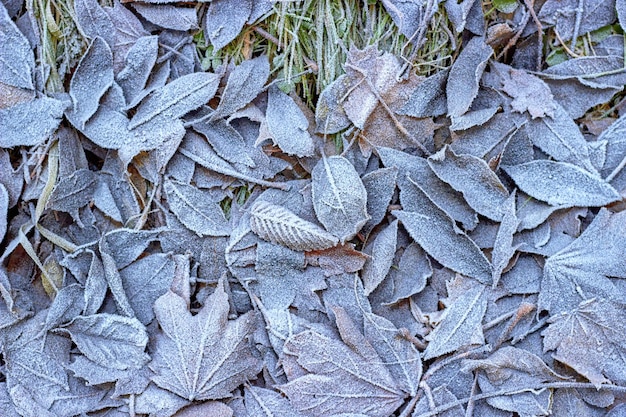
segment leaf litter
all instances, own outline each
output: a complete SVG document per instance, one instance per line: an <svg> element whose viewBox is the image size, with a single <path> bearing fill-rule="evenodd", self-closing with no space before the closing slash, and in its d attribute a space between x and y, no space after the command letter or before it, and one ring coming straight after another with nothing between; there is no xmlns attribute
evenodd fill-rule
<svg viewBox="0 0 626 417"><path fill-rule="evenodd" d="M363 49L347 44L343 72L317 94L317 105L311 110L273 67L281 60L249 48L243 61L201 63L196 53L225 51L236 38L263 31L258 24L282 9L271 1L214 0L202 6L160 0L103 6L94 0L80 0L73 4L78 31L86 39L58 91L43 87L52 70L41 61L42 47L27 28L33 15L9 1L0 3L0 192L0 345L1 349L0 408L5 416L147 415L152 416L390 416L621 415L626 382L624 311L626 267L623 191L626 154L621 90L624 84L624 1L547 1L529 12L531 4L495 4L498 11L483 17L479 2L445 3L456 38L454 59L436 71L420 73L416 55L399 57L373 42ZM383 7L416 53L425 46L425 29L441 18L429 4L384 0ZM560 42L551 55L537 57L537 33ZM513 36L497 35L496 25L518 25Z"/></svg>

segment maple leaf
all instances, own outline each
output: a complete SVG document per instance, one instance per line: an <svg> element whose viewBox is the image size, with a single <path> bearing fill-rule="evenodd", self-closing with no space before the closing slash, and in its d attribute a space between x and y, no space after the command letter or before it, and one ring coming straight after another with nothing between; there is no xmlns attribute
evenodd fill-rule
<svg viewBox="0 0 626 417"><path fill-rule="evenodd" d="M214 293L206 300L205 304L198 314L194 316L189 312L185 300L170 290L155 302L154 310L162 331L156 335L156 347L153 360L149 366L156 374L152 379L158 386L171 391L188 400L202 400L226 398L230 395L231 391L246 380L255 378L260 369L260 362L253 355L247 339L254 328L254 313L247 313L233 321L228 320L229 304L223 281L220 281Z"/></svg>

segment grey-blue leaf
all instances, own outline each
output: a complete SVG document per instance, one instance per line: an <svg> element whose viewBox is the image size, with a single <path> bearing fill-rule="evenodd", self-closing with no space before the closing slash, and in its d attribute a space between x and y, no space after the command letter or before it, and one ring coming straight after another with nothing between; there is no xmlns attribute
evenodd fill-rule
<svg viewBox="0 0 626 417"><path fill-rule="evenodd" d="M312 196L315 212L318 219L330 233L338 237L342 244L356 235L369 218L366 210L367 198L367 193L359 176L352 164L346 159L340 156L332 156L320 160L313 169L312 176Z"/></svg>
<svg viewBox="0 0 626 417"><path fill-rule="evenodd" d="M125 59L125 67L116 75L116 80L124 92L127 107L134 107L137 99L142 97L141 94L147 83L157 59L158 51L158 36L146 36L138 39L129 50Z"/></svg>
<svg viewBox="0 0 626 417"><path fill-rule="evenodd" d="M517 230L519 223L516 214L515 204L516 198L515 190L502 205L502 218L494 244L492 254L493 276L493 286L495 287L498 283L503 270L508 264L514 254L516 249L513 245L513 235Z"/></svg>
<svg viewBox="0 0 626 417"><path fill-rule="evenodd" d="M219 84L220 76L216 74L197 72L178 78L161 88L155 91L142 102L138 108L136 113L131 120L128 126L131 130L156 118L161 115L166 119L176 119L208 102L215 94Z"/></svg>
<svg viewBox="0 0 626 417"><path fill-rule="evenodd" d="M269 91L266 115L267 125L274 141L285 153L302 157L313 155L315 150L312 138L308 131L308 121L304 114L291 97L279 90L277 86L272 86Z"/></svg>
<svg viewBox="0 0 626 417"><path fill-rule="evenodd" d="M448 115L452 117L460 116L469 110L472 103L478 92L479 82L488 60L493 53L492 48L485 43L485 39L481 37L473 37L462 50L456 61L452 66L449 74L446 88L446 92L448 109Z"/></svg>
<svg viewBox="0 0 626 417"><path fill-rule="evenodd" d="M457 155L446 145L439 152L428 159L429 166L441 180L447 183L454 189L462 193L468 204L479 213L495 221L500 221L502 217L501 207L509 194L506 188L484 160L471 155Z"/></svg>
<svg viewBox="0 0 626 417"><path fill-rule="evenodd" d="M380 232L376 236L371 244L366 246L364 252L372 257L366 261L362 270L361 276L364 284L365 294L367 296L373 292L388 274L393 262L396 250L398 224L397 219Z"/></svg>
<svg viewBox="0 0 626 417"><path fill-rule="evenodd" d="M481 285L474 285L452 303L448 308L442 321L426 338L430 342L427 347L424 353L424 360L434 358L456 350L461 347L476 344L484 344L484 338L482 328L482 322L487 306L487 298L485 292L485 287Z"/></svg>
<svg viewBox="0 0 626 417"><path fill-rule="evenodd" d="M526 128L529 137L536 146L558 161L567 162L577 165L594 174L596 170L590 160L587 142L584 138L577 125L567 113L560 105L556 105L554 112L554 117L545 117L538 119L529 121Z"/></svg>
<svg viewBox="0 0 626 417"><path fill-rule="evenodd" d="M33 80L32 78L35 66L34 56L27 39L12 21L4 6L0 3L0 82L17 87L32 90L34 89Z"/></svg>
<svg viewBox="0 0 626 417"><path fill-rule="evenodd" d="M123 286L128 298L130 304L134 311L137 318L142 324L146 325L150 323L154 317L154 313L152 307L155 301L161 296L166 293L172 284L175 272L175 263L168 254L153 254L137 261L120 271Z"/></svg>
<svg viewBox="0 0 626 417"><path fill-rule="evenodd" d="M89 38L102 37L109 46L113 47L115 40L115 28L110 17L99 4L97 0L76 0L74 6L76 13L76 19L79 27L83 34Z"/></svg>
<svg viewBox="0 0 626 417"><path fill-rule="evenodd" d="M400 220L413 239L430 255L443 265L461 274L474 278L483 283L490 283L492 275L492 268L488 260L478 247L468 236L457 229L452 219L431 200L415 183L406 186L402 191L413 194L413 198L416 202L411 211L395 211L391 213Z"/></svg>
<svg viewBox="0 0 626 417"><path fill-rule="evenodd" d="M100 37L95 37L89 46L86 52L81 59L75 72L72 77L70 84L69 94L73 101L72 118L74 122L79 124L81 129L84 128L85 123L93 116L98 108L100 100L112 84L114 79L113 68L113 58L111 50L108 44Z"/></svg>
<svg viewBox="0 0 626 417"><path fill-rule="evenodd" d="M598 207L607 205L621 200L620 194L607 182L575 165L569 163L544 160L537 160L514 166L502 166L506 173L513 179L520 189L530 196L553 205L561 205L571 207L577 206L584 207Z"/></svg>
<svg viewBox="0 0 626 417"><path fill-rule="evenodd" d="M255 164L249 154L251 150L246 144L242 136L225 120L219 118L214 121L203 121L193 124L193 129L204 135L213 148L219 156L232 163L240 163L248 167L255 167Z"/></svg>
<svg viewBox="0 0 626 417"><path fill-rule="evenodd" d="M405 105L400 109L399 114L409 115L417 118L439 116L445 114L447 109L446 91L445 88L449 70L442 70L429 77L425 80L412 92L411 96Z"/></svg>
<svg viewBox="0 0 626 417"><path fill-rule="evenodd" d="M236 67L230 74L219 104L215 111L211 116L211 120L229 116L249 103L260 93L268 78L270 73L270 66L268 58L265 54L256 58L250 60L246 60Z"/></svg>
<svg viewBox="0 0 626 417"><path fill-rule="evenodd" d="M186 31L194 29L198 29L198 19L196 7L182 7L166 4L167 5L153 4L143 4L138 2L133 4L133 8L143 17L148 21L163 28L179 31Z"/></svg>
<svg viewBox="0 0 626 417"><path fill-rule="evenodd" d="M251 14L253 2L252 0L213 0L209 6L206 15L205 33L216 51L221 49L234 39L238 35Z"/></svg>
<svg viewBox="0 0 626 417"><path fill-rule="evenodd" d="M89 359L102 366L123 370L131 368L139 368L150 359L144 351L148 341L148 335L144 326L137 319L111 314L103 313L89 316L78 316L68 325L61 328L68 333L81 352Z"/></svg>
<svg viewBox="0 0 626 417"><path fill-rule="evenodd" d="M228 236L230 233L230 227L218 203L211 200L210 195L190 185L183 184L169 180L166 180L164 187L170 208L181 222L188 228L199 235L218 236Z"/></svg>
<svg viewBox="0 0 626 417"><path fill-rule="evenodd" d="M345 112L342 105L345 98L348 94L352 81L346 74L342 74L321 92L315 109L316 129L319 133L330 134L337 133L347 128L351 123Z"/></svg>
<svg viewBox="0 0 626 417"><path fill-rule="evenodd" d="M65 106L61 101L45 97L16 105L9 108L0 110L0 130L2 134L0 137L0 147L7 148L18 146L30 146L37 145L47 139L57 128L61 120Z"/></svg>
<svg viewBox="0 0 626 417"><path fill-rule="evenodd" d="M412 180L416 181L432 201L445 211L447 215L451 217L456 221L461 222L466 229L470 230L474 228L478 222L477 216L473 209L467 204L462 195L453 189L437 177L428 164L426 159L393 149L380 147L378 152L383 163L386 167L398 167L398 184L406 183L407 174ZM410 211L414 211L409 207L404 208Z"/></svg>

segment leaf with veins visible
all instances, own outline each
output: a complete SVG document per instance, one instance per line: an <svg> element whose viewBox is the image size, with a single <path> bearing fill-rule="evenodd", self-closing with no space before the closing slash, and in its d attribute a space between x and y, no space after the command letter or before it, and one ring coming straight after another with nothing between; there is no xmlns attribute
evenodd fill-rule
<svg viewBox="0 0 626 417"><path fill-rule="evenodd" d="M235 320L228 320L229 304L227 295L224 289L224 283L221 279L215 291L206 301L202 309L193 317L189 311L185 300L171 291L162 296L156 301L154 308L161 330L156 337L156 344L152 362L149 365L156 375L152 379L157 385L191 401L217 399L229 397L232 390L247 380L255 378L260 369L260 363L253 355L248 339L255 326L254 316L252 312L244 314Z"/></svg>

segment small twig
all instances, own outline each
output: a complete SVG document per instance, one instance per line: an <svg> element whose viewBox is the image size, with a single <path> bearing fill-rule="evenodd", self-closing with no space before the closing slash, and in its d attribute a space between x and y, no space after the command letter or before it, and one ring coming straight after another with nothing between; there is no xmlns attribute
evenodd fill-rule
<svg viewBox="0 0 626 417"><path fill-rule="evenodd" d="M465 417L472 417L475 405L475 399L476 391L478 384L477 382L478 378L478 374L477 372L474 376L472 387L469 398L468 404L465 411Z"/></svg>
<svg viewBox="0 0 626 417"><path fill-rule="evenodd" d="M493 346L493 350L499 349L497 348L508 339L510 334L514 327L518 324L521 319L536 309L536 305L526 302L522 302L518 308L515 314L511 319L507 327L503 330L501 334Z"/></svg>
<svg viewBox="0 0 626 417"><path fill-rule="evenodd" d="M559 42L564 49L571 57L575 58L579 58L580 56L578 55L567 46L563 40L555 27L554 30L554 32Z"/></svg>
<svg viewBox="0 0 626 417"><path fill-rule="evenodd" d="M421 397L422 390L419 390L417 394L418 395L413 396L407 405L402 412L398 417L409 417L415 407L415 406Z"/></svg>

